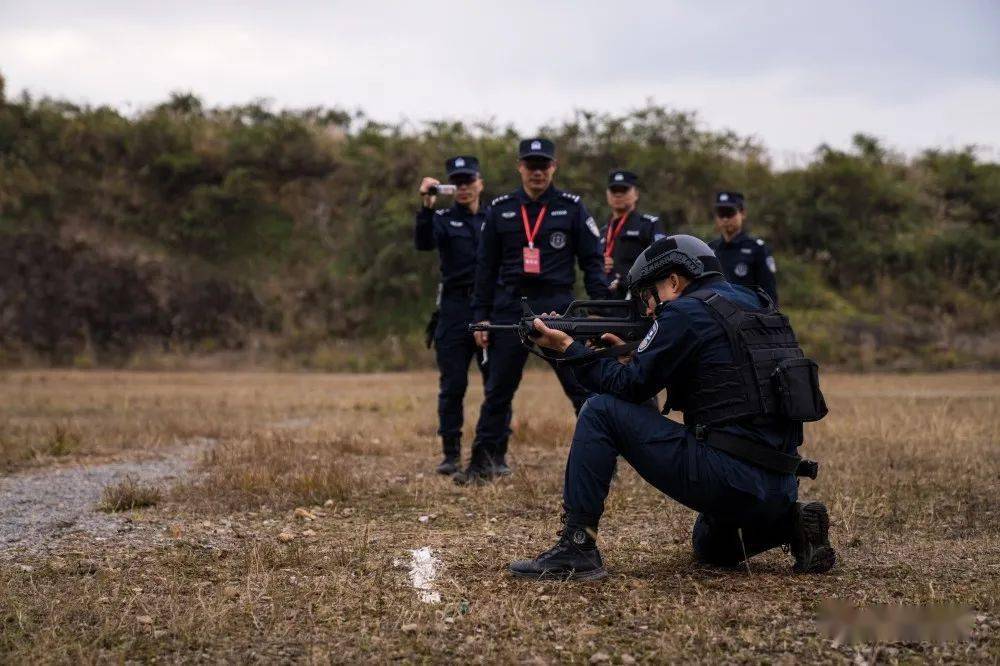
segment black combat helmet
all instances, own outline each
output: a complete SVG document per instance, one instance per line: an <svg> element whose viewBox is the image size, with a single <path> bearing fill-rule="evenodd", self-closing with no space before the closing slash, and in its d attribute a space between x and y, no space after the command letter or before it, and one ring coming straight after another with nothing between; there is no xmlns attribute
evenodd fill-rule
<svg viewBox="0 0 1000 666"><path fill-rule="evenodd" d="M659 280L674 272L690 279L696 279L711 275L722 275L721 265L713 251L704 241L689 235L673 235L656 241L640 254L629 271L627 287L634 297L639 297L639 292L652 286Z"/></svg>

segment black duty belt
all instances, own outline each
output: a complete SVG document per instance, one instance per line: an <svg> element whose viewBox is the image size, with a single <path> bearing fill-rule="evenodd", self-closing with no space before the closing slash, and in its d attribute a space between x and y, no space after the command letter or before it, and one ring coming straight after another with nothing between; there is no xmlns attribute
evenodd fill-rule
<svg viewBox="0 0 1000 666"><path fill-rule="evenodd" d="M442 297L453 298L468 298L472 296L474 289L472 285L467 285L465 286L444 286L442 289Z"/></svg>
<svg viewBox="0 0 1000 666"><path fill-rule="evenodd" d="M695 438L706 445L729 454L738 459L766 470L782 474L792 474L816 479L818 472L818 463L796 455L787 454L752 440L721 431L711 429L699 425L694 428Z"/></svg>

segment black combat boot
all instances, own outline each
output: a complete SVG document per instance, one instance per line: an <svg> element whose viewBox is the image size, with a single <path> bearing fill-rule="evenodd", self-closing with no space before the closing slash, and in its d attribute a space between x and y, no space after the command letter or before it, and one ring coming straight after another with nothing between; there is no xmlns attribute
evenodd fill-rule
<svg viewBox="0 0 1000 666"><path fill-rule="evenodd" d="M604 568L602 558L591 531L584 527L567 525L560 533L560 538L555 546L532 560L515 561L508 566L510 571L515 577L556 580L597 580L607 576L607 572Z"/></svg>
<svg viewBox="0 0 1000 666"><path fill-rule="evenodd" d="M491 457L493 462L493 472L498 477L506 477L512 475L512 471L506 461L506 455L508 446L508 442L504 440L496 446L491 453Z"/></svg>
<svg viewBox="0 0 1000 666"><path fill-rule="evenodd" d="M473 446L472 455L469 464L464 471L457 472L453 477L454 483L458 485L483 485L492 482L496 477L493 461L482 445L477 441Z"/></svg>
<svg viewBox="0 0 1000 666"><path fill-rule="evenodd" d="M508 465L504 457L500 457L494 461L493 470L494 474L498 477L507 477L512 475L512 470Z"/></svg>
<svg viewBox="0 0 1000 666"><path fill-rule="evenodd" d="M793 571L797 573L825 573L833 567L836 561L836 554L829 541L829 518L826 506L822 502L814 501L809 503L797 502L793 508L790 550L795 559Z"/></svg>
<svg viewBox="0 0 1000 666"><path fill-rule="evenodd" d="M444 460L435 468L437 473L443 475L452 475L456 473L460 470L461 459L460 455L461 447L461 436L448 436L442 438L442 445L444 456Z"/></svg>

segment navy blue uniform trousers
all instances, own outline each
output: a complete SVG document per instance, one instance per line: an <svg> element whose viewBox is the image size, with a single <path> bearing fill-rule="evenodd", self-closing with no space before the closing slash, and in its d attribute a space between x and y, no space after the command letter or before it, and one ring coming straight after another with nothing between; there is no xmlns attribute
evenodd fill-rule
<svg viewBox="0 0 1000 666"><path fill-rule="evenodd" d="M464 418L463 403L467 388L469 363L474 359L485 384L487 377L487 368L483 366L480 351L468 327L472 317L468 294L452 295L442 295L439 310L439 318L434 337L436 359L440 375L438 404L439 426L438 434L445 438L461 437Z"/></svg>
<svg viewBox="0 0 1000 666"><path fill-rule="evenodd" d="M732 566L756 554L789 542L792 506L797 497L797 480L790 475L779 475L756 468L698 442L686 427L662 416L645 405L634 404L606 394L591 396L580 412L565 473L564 502L568 523L596 528L603 511L618 457L622 457L649 483L678 502L699 512L692 534L694 551L699 560L715 565Z"/></svg>
<svg viewBox="0 0 1000 666"><path fill-rule="evenodd" d="M488 357L489 374L485 388L485 396L476 430L476 440L495 461L506 454L510 432L511 404L522 377L523 369L529 354L516 333L505 331L494 331L491 335ZM517 322L522 316L520 296L498 288L492 323L499 324L509 324ZM564 391L577 413L591 394L577 379L573 371L550 364L555 371ZM563 312L574 299L572 292L566 291L529 297L529 305L534 313Z"/></svg>

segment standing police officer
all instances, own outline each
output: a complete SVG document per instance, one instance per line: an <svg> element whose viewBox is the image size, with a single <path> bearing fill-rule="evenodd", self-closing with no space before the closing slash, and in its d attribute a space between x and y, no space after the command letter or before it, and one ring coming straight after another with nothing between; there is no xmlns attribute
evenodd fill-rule
<svg viewBox="0 0 1000 666"><path fill-rule="evenodd" d="M444 457L436 472L442 474L453 474L459 470L464 396L467 388L469 363L475 356L485 384L487 373L484 359L467 327L472 320L471 299L474 280L476 253L485 213L480 206L480 196L483 186L476 157L464 155L446 160L445 167L449 182L457 187L452 207L433 210L435 188L441 184L435 178L425 177L419 187L423 205L416 215L415 244L419 251L439 251L441 280L439 287L437 324L432 331L440 377L440 387L438 403L439 429Z"/></svg>
<svg viewBox="0 0 1000 666"><path fill-rule="evenodd" d="M598 227L577 195L561 191L552 185L557 166L554 143L542 137L520 141L518 156L522 187L514 192L494 199L486 216L479 249L473 304L474 318L478 323L513 324L522 316L521 298L525 297L534 312L563 311L573 299L575 277L574 260L583 272L587 293L594 299L606 299L609 295L600 252ZM489 332L475 333L478 345L489 350L490 373L487 382L470 463L465 473L456 476L456 483L484 482L511 472L505 462L512 400L521 378L528 351L513 331ZM555 368L562 387L577 411L589 395L570 370Z"/></svg>
<svg viewBox="0 0 1000 666"><path fill-rule="evenodd" d="M835 554L828 540L828 512L821 502L798 503L796 474L815 476L815 464L798 457L795 450L802 442L802 422L821 419L826 412L813 361L804 358L787 319L761 294L726 282L716 257L702 240L679 234L657 241L641 255L629 273L629 287L637 301L645 303L656 319L633 357L620 360L607 358L579 367L578 376L595 393L580 412L567 464L563 497L565 528L557 545L535 559L511 563L511 573L525 578L594 579L607 575L594 540L619 455L625 458L645 480L670 497L700 513L693 529L693 548L699 561L731 567L758 553L787 544L795 559L796 572L822 573L834 566ZM535 319L538 344L572 357L587 353L586 347ZM684 413L683 426L639 404L666 387L670 406ZM605 334L606 342L621 345L621 339Z"/></svg>
<svg viewBox="0 0 1000 666"><path fill-rule="evenodd" d="M716 194L714 202L716 225L722 236L708 243L721 263L726 277L731 283L749 287L760 286L777 305L778 299L775 276L776 264L769 248L762 239L753 237L743 231L745 216L744 198L742 193L733 191L723 191Z"/></svg>
<svg viewBox="0 0 1000 666"><path fill-rule="evenodd" d="M610 283L610 288L614 298L624 299L628 292L621 277L626 275L640 253L656 240L667 236L658 217L637 211L638 191L638 176L633 172L622 169L615 169L609 173L607 189L607 200L612 212L611 217L601 230L601 245L604 257L604 267Z"/></svg>

